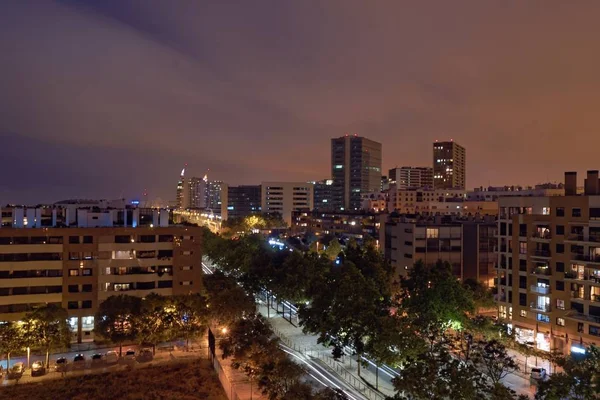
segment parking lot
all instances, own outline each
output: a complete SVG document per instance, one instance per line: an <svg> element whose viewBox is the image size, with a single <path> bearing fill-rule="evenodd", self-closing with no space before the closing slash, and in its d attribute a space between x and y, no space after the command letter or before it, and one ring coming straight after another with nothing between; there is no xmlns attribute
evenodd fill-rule
<svg viewBox="0 0 600 400"><path fill-rule="evenodd" d="M151 348L136 345L124 346L122 356L118 357L119 351L119 346L83 351L76 351L65 353L51 354L49 366L43 365L41 369L37 363L44 363L45 355L31 355L28 368L26 357L10 358L10 370L22 363L23 369L22 374L17 372L12 374L7 373L6 358L0 361L3 368L3 373L0 381L2 385L36 382L49 379L57 379L68 376L73 376L114 371L122 371L170 361L180 359L186 359L202 357L207 357L206 347L197 346L187 349L176 344L171 344L163 346L158 346L154 355ZM61 361L57 365L57 359Z"/></svg>

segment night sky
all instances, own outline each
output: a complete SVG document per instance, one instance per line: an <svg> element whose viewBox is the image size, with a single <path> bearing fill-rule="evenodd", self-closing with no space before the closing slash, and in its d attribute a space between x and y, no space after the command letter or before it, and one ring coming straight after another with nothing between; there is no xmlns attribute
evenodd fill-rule
<svg viewBox="0 0 600 400"><path fill-rule="evenodd" d="M397 165L430 165L433 140L453 139L467 148L467 186L539 183L545 181L561 181L563 170L600 169L600 41L598 1L432 1L428 2L328 0L324 1L131 0L63 1L3 0L0 6L0 202L47 202L76 197L93 198L134 197L147 187L150 198L174 199L177 176L186 161L192 174L201 176L210 167L210 177L236 184L275 180L311 180L329 177L330 139L350 131L383 143L384 170Z"/></svg>

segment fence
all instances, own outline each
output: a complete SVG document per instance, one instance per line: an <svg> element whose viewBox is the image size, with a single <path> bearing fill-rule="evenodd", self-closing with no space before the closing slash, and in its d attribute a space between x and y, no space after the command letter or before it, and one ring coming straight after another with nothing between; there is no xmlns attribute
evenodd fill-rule
<svg viewBox="0 0 600 400"><path fill-rule="evenodd" d="M218 357L212 354L210 356L213 367L217 373L220 382L229 400L241 400L237 393L235 385L230 379L225 372L219 361Z"/></svg>
<svg viewBox="0 0 600 400"><path fill-rule="evenodd" d="M362 379L357 377L352 373L346 369L331 357L329 353L325 351L309 350L298 345L289 338L274 327L271 328L284 344L296 351L306 356L310 357L317 358L325 363L333 370L346 382L364 395L370 400L385 400L386 396L375 390L366 384Z"/></svg>

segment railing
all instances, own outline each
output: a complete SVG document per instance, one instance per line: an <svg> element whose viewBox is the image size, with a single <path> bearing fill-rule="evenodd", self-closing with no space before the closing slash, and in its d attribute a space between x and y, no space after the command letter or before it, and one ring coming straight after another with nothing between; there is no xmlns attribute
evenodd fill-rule
<svg viewBox="0 0 600 400"><path fill-rule="evenodd" d="M545 239L550 240L552 237L551 233L547 231L543 232L542 232L537 231L532 234L532 238L543 239Z"/></svg>
<svg viewBox="0 0 600 400"><path fill-rule="evenodd" d="M550 305L542 305L534 303L531 303L529 307L533 310L545 312L550 312L551 308Z"/></svg>
<svg viewBox="0 0 600 400"><path fill-rule="evenodd" d="M576 254L572 254L572 259L597 263L600 263L600 255L592 255Z"/></svg>
<svg viewBox="0 0 600 400"><path fill-rule="evenodd" d="M550 287L548 286L541 287L543 286L541 286L531 285L530 290L532 292L540 294L549 294L550 292Z"/></svg>
<svg viewBox="0 0 600 400"><path fill-rule="evenodd" d="M551 275L551 268L547 267L536 267L532 269L531 273L537 275L544 275L548 276Z"/></svg>
<svg viewBox="0 0 600 400"><path fill-rule="evenodd" d="M550 257L551 255L550 251L548 250L535 250L533 254L534 256L541 257Z"/></svg>
<svg viewBox="0 0 600 400"><path fill-rule="evenodd" d="M600 242L600 236L598 235L591 235L591 234L586 237L585 235L581 234L570 234L567 239L570 240L574 241L595 242L595 243Z"/></svg>

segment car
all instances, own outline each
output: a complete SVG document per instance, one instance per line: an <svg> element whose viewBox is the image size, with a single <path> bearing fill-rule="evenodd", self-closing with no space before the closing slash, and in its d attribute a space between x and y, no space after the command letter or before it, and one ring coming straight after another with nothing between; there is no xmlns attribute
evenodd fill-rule
<svg viewBox="0 0 600 400"><path fill-rule="evenodd" d="M136 360L139 362L148 362L153 360L153 353L152 349L146 348L144 348L140 350L138 356L137 354Z"/></svg>
<svg viewBox="0 0 600 400"><path fill-rule="evenodd" d="M61 357L57 359L55 365L55 370L58 372L67 372L68 366L68 362L66 358L65 357Z"/></svg>
<svg viewBox="0 0 600 400"><path fill-rule="evenodd" d="M23 375L25 368L24 369L24 364L21 362L16 362L8 371L7 376L9 380L14 379L20 379Z"/></svg>
<svg viewBox="0 0 600 400"><path fill-rule="evenodd" d="M136 359L136 355L135 350L131 349L127 349L125 353L124 358L126 361L131 361Z"/></svg>
<svg viewBox="0 0 600 400"><path fill-rule="evenodd" d="M104 362L107 364L114 364L118 363L119 359L119 356L117 352L115 351L108 351L104 356Z"/></svg>
<svg viewBox="0 0 600 400"><path fill-rule="evenodd" d="M536 367L531 369L531 371L530 378L537 381L542 381L546 379L547 377L547 373L545 369Z"/></svg>
<svg viewBox="0 0 600 400"><path fill-rule="evenodd" d="M73 363L73 368L76 369L84 369L85 367L86 360L84 355L80 353L74 356Z"/></svg>
<svg viewBox="0 0 600 400"><path fill-rule="evenodd" d="M91 358L91 363L92 367L100 366L104 364L104 359L102 354L98 353L94 354L93 354Z"/></svg>
<svg viewBox="0 0 600 400"><path fill-rule="evenodd" d="M36 361L32 364L31 369L31 376L41 376L46 374L46 366L44 362L42 361Z"/></svg>

